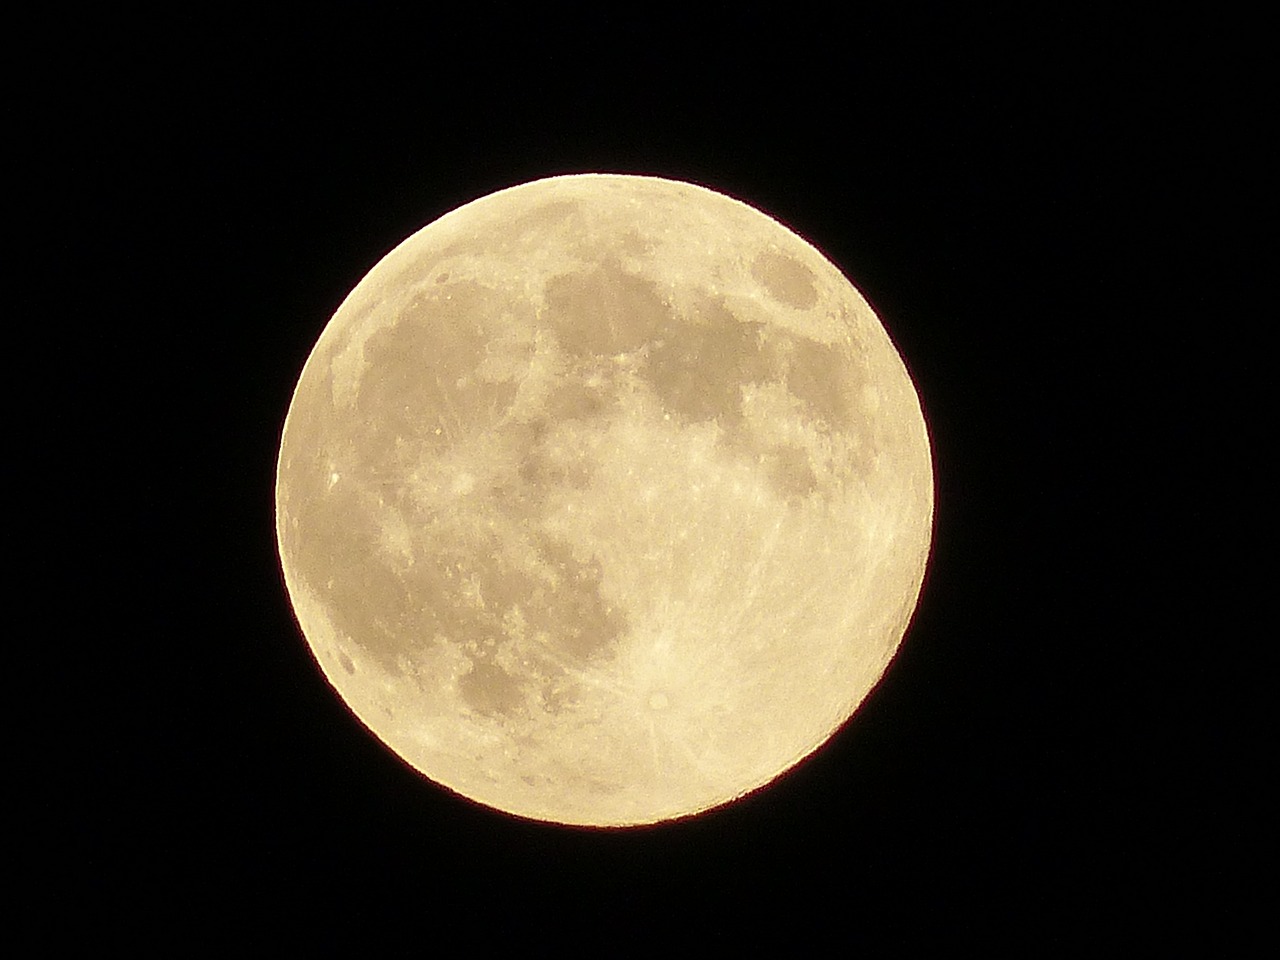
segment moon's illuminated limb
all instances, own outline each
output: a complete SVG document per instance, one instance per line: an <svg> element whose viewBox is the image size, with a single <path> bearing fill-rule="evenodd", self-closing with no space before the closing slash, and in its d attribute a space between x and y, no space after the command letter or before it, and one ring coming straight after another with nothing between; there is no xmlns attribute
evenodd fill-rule
<svg viewBox="0 0 1280 960"><path fill-rule="evenodd" d="M747 205L692 185L644 177L585 175L540 180L477 200L430 224L387 255L343 302L307 361L286 419L276 489L278 538L286 581L300 624L326 676L365 724L420 772L468 797L522 816L577 824L633 825L697 813L763 785L820 745L852 713L879 678L901 639L921 585L932 524L932 476L927 436L915 390L885 331L861 296L813 247Z"/></svg>

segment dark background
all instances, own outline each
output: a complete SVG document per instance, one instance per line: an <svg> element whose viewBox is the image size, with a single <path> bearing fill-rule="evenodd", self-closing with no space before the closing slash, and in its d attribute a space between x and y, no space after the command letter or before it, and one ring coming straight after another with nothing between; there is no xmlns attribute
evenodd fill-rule
<svg viewBox="0 0 1280 960"><path fill-rule="evenodd" d="M731 6L545 16L478 4L472 16L373 14L66 18L14 47L25 69L9 112L19 170L11 199L32 225L15 301L43 340L30 369L49 397L30 437L38 483L55 492L54 529L32 566L69 641L29 686L78 691L49 723L53 826L29 831L43 880L30 900L60 910L50 936L160 944L174 922L188 941L269 936L285 947L397 940L424 952L457 935L482 954L499 942L570 955L700 945L795 951L936 943L1033 946L1230 939L1242 914L1240 879L1257 838L1235 784L1231 697L1213 673L1232 632L1210 609L1229 602L1197 574L1229 555L1211 481L1247 456L1204 412L1244 404L1226 389L1260 374L1222 306L1229 258L1216 239L1242 168L1260 147L1248 27L1225 16L1154 21L1059 7L1014 18L937 11L826 18L796 8L755 15ZM273 465L290 393L311 346L346 293L395 243L459 204L528 179L581 171L633 172L694 181L748 201L808 238L849 275L878 311L916 380L933 438L938 504L932 562L914 623L881 685L831 743L763 792L687 823L612 833L520 822L445 793L402 765L349 715L319 673L293 620L274 552Z"/></svg>

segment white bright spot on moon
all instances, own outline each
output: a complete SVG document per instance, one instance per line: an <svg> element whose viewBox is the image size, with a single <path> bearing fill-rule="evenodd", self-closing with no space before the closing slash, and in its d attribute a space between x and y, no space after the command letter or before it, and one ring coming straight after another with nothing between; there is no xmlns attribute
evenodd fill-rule
<svg viewBox="0 0 1280 960"><path fill-rule="evenodd" d="M430 779L478 802L525 817L572 824L637 825L695 814L760 788L814 750L847 720L877 682L901 641L921 586L932 526L932 473L926 429L914 387L883 327L860 295L812 246L746 204L689 184L643 177L584 174L538 181L478 199L429 225L390 252L353 290L323 332L301 374L284 426L276 486L277 537L287 588L304 635L326 676L356 715L388 746Z"/></svg>

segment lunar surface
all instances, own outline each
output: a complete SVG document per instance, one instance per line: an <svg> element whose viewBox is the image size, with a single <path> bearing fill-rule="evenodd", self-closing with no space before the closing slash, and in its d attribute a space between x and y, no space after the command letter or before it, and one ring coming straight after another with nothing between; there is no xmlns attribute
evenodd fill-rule
<svg viewBox="0 0 1280 960"><path fill-rule="evenodd" d="M848 719L879 679L902 639L921 587L932 529L933 486L929 440L915 388L886 331L861 295L816 249L767 216L738 201L687 183L635 176L578 174L502 190L448 213L396 247L359 283L324 329L301 374L284 426L276 487L277 538L285 581L299 624L323 672L356 716L393 751L431 780L472 800L523 817L578 825L637 825L687 816L726 803L771 781L817 748Z"/></svg>

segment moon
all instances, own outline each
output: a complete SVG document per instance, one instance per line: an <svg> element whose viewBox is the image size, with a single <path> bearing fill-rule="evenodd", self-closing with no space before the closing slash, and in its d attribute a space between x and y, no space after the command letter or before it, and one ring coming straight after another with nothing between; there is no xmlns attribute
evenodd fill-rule
<svg viewBox="0 0 1280 960"><path fill-rule="evenodd" d="M283 426L275 490L277 541L285 585L302 632L327 680L364 725L424 777L473 801L520 817L571 825L628 826L688 817L732 801L769 783L820 746L855 713L897 651L920 594L933 529L933 480L928 433L915 387L884 327L856 288L817 249L759 210L701 186L647 176L584 174L545 179L505 189L462 206L416 232L379 261L337 309L305 363Z"/></svg>

